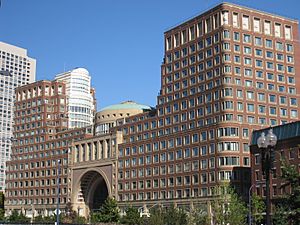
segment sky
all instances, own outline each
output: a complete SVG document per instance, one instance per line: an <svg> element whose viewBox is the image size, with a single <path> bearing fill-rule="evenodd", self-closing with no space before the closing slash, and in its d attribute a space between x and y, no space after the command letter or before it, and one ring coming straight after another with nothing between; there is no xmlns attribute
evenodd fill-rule
<svg viewBox="0 0 300 225"><path fill-rule="evenodd" d="M92 85L96 90L97 106L98 110L106 106L119 103L128 100L132 100L145 105L155 106L160 88L161 66L164 55L164 32L177 25L223 2L219 0L1 0L0 13L0 41L28 49L28 56L37 59L37 67L36 80L46 79L51 80L59 73L71 70L77 67L84 67L89 71L92 78ZM227 0L230 2L300 20L300 0Z"/></svg>

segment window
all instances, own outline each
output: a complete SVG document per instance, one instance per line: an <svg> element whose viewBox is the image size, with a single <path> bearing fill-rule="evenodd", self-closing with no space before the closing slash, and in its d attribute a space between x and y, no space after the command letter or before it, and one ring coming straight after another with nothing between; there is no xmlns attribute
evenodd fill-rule
<svg viewBox="0 0 300 225"><path fill-rule="evenodd" d="M251 54L251 48L249 47L244 47L244 53L247 54Z"/></svg>
<svg viewBox="0 0 300 225"><path fill-rule="evenodd" d="M244 34L243 37L243 42L246 43L251 43L251 36L247 34Z"/></svg>
<svg viewBox="0 0 300 225"><path fill-rule="evenodd" d="M261 30L261 29L260 26L261 28L260 23L260 19L256 18L255 17L253 22L254 28L254 32L260 32Z"/></svg>
<svg viewBox="0 0 300 225"><path fill-rule="evenodd" d="M289 56L288 54L287 59L288 64L289 63L293 63L294 61L294 60L293 56Z"/></svg>
<svg viewBox="0 0 300 225"><path fill-rule="evenodd" d="M255 66L258 67L262 67L263 65L262 60L256 60L255 62Z"/></svg>
<svg viewBox="0 0 300 225"><path fill-rule="evenodd" d="M234 57L234 62L236 63L240 63L240 56L236 55Z"/></svg>
<svg viewBox="0 0 300 225"><path fill-rule="evenodd" d="M276 96L274 95L269 95L269 102L272 103L276 103Z"/></svg>
<svg viewBox="0 0 300 225"><path fill-rule="evenodd" d="M275 44L276 50L283 51L283 44L280 42L276 42L276 46Z"/></svg>
<svg viewBox="0 0 300 225"><path fill-rule="evenodd" d="M258 100L261 101L265 101L265 94L263 93L258 93Z"/></svg>
<svg viewBox="0 0 300 225"><path fill-rule="evenodd" d="M291 39L291 33L292 35L291 28L290 26L285 26L285 31L284 29L285 35L285 39L291 40L289 39Z"/></svg>
<svg viewBox="0 0 300 225"><path fill-rule="evenodd" d="M254 104L249 104L248 102L247 107L247 111L250 112L254 112Z"/></svg>
<svg viewBox="0 0 300 225"><path fill-rule="evenodd" d="M233 26L235 27L239 27L238 13L233 13Z"/></svg>
<svg viewBox="0 0 300 225"><path fill-rule="evenodd" d="M255 45L260 46L262 46L262 38L258 37L255 37Z"/></svg>
<svg viewBox="0 0 300 225"><path fill-rule="evenodd" d="M275 30L274 28L275 33L275 37L281 37L281 24L277 23L275 23Z"/></svg>
<svg viewBox="0 0 300 225"><path fill-rule="evenodd" d="M256 84L256 88L263 89L264 87L264 83L262 82L257 82Z"/></svg>
<svg viewBox="0 0 300 225"><path fill-rule="evenodd" d="M298 105L297 104L297 99L295 98L291 98L290 100L290 104L294 106Z"/></svg>
<svg viewBox="0 0 300 225"><path fill-rule="evenodd" d="M280 74L278 75L277 76L277 81L280 82L284 82L285 81L284 76L285 75Z"/></svg>
<svg viewBox="0 0 300 225"><path fill-rule="evenodd" d="M273 70L274 68L274 63L270 62L265 63L267 64L266 67L267 65L267 69Z"/></svg>
<svg viewBox="0 0 300 225"><path fill-rule="evenodd" d="M244 64L247 65L251 65L251 58L244 58Z"/></svg>
<svg viewBox="0 0 300 225"><path fill-rule="evenodd" d="M244 29L248 29L246 30L250 29L249 24L249 16L243 15L242 20L242 28Z"/></svg>
<svg viewBox="0 0 300 225"><path fill-rule="evenodd" d="M230 39L230 31L226 30L224 30L223 33L223 38L226 39Z"/></svg>
<svg viewBox="0 0 300 225"><path fill-rule="evenodd" d="M262 105L259 105L258 107L258 111L260 114L264 114L266 111L266 106Z"/></svg>
<svg viewBox="0 0 300 225"><path fill-rule="evenodd" d="M236 32L234 32L234 41L239 41L240 39L240 33Z"/></svg>
<svg viewBox="0 0 300 225"><path fill-rule="evenodd" d="M270 107L270 109L269 110L271 111L269 111L270 115L276 115L276 107Z"/></svg>
<svg viewBox="0 0 300 225"><path fill-rule="evenodd" d="M234 51L236 52L240 52L240 45L234 45Z"/></svg>
<svg viewBox="0 0 300 225"><path fill-rule="evenodd" d="M293 118L297 118L298 117L298 113L297 110L293 110L295 109L291 110L291 117Z"/></svg>
<svg viewBox="0 0 300 225"><path fill-rule="evenodd" d="M293 52L293 45L289 44L286 44L286 51L289 52Z"/></svg>
<svg viewBox="0 0 300 225"><path fill-rule="evenodd" d="M265 21L264 24L264 32L266 35L270 35L271 33L271 22L269 21Z"/></svg>
<svg viewBox="0 0 300 225"><path fill-rule="evenodd" d="M263 78L263 72L261 71L256 71L256 77L259 78Z"/></svg>
<svg viewBox="0 0 300 225"><path fill-rule="evenodd" d="M262 50L258 49L255 49L255 55L258 56L262 56Z"/></svg>
<svg viewBox="0 0 300 225"><path fill-rule="evenodd" d="M265 44L266 47L268 48L272 48L272 40L270 40L266 39Z"/></svg>
<svg viewBox="0 0 300 225"><path fill-rule="evenodd" d="M269 58L273 58L273 52L269 51L266 51L266 57Z"/></svg>

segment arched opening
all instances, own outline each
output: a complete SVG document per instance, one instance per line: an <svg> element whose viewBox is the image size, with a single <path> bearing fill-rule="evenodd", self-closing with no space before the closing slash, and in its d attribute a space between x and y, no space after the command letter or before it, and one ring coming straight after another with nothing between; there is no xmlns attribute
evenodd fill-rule
<svg viewBox="0 0 300 225"><path fill-rule="evenodd" d="M89 212L92 212L98 210L104 202L105 200L109 195L108 188L106 183L102 175L95 171L90 171L85 174L82 177L80 181L80 185L81 193L78 193L78 198L82 199L89 210Z"/></svg>

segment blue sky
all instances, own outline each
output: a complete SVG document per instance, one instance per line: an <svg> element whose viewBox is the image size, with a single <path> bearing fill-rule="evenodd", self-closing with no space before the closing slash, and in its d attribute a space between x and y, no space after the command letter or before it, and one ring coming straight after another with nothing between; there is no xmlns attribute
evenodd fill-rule
<svg viewBox="0 0 300 225"><path fill-rule="evenodd" d="M98 109L127 100L133 100L143 104L156 106L156 98L160 88L160 68L163 57L164 42L163 35L169 28L197 15L221 2L220 0L1 0L2 4L0 11L0 41L5 42L28 49L29 56L37 59L37 80L54 78L55 74L78 67L83 67L89 70L92 77L92 84L96 89ZM300 20L300 0L227 0L231 2Z"/></svg>

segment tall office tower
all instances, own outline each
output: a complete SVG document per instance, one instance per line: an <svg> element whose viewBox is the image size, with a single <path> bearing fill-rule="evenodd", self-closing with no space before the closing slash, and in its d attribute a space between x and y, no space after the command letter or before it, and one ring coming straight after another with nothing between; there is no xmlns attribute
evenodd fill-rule
<svg viewBox="0 0 300 225"><path fill-rule="evenodd" d="M69 128L77 128L92 125L96 108L95 103L94 89L91 88L91 78L88 71L83 68L76 68L76 69L56 75L55 79L57 80L66 82L66 92L68 96L68 108Z"/></svg>
<svg viewBox="0 0 300 225"><path fill-rule="evenodd" d="M228 182L235 186L238 192L243 195L247 194L250 182L250 170L249 137L252 130L298 120L298 97L300 81L296 74L299 70L298 21L228 3L223 3L165 32L165 52L161 78L161 91L158 97L157 112L155 116L146 113L126 118L126 124L122 126L124 143L119 145L118 174L118 199L122 207L129 201L136 206L174 203L190 205L192 201L205 202L210 199L214 188L221 183Z"/></svg>
<svg viewBox="0 0 300 225"><path fill-rule="evenodd" d="M10 159L11 145L11 141L13 133L12 127L13 125L13 105L15 93L14 94L14 89L19 86L27 84L35 81L36 65L36 60L27 56L27 50L22 48L11 45L6 43L0 42L0 191L5 190L5 177L6 161Z"/></svg>
<svg viewBox="0 0 300 225"><path fill-rule="evenodd" d="M80 140L92 135L92 127L88 128L68 129L67 106L67 99L66 86L63 81L39 81L34 83L16 88L16 96L14 118L14 143L12 149L12 153L11 160L7 162L6 214L10 214L12 210L22 211L26 216L31 217L38 215L51 215L55 211L58 197L58 187L60 190L60 209L64 209L67 202L68 183L67 179L68 173L68 157L69 147L73 140Z"/></svg>

